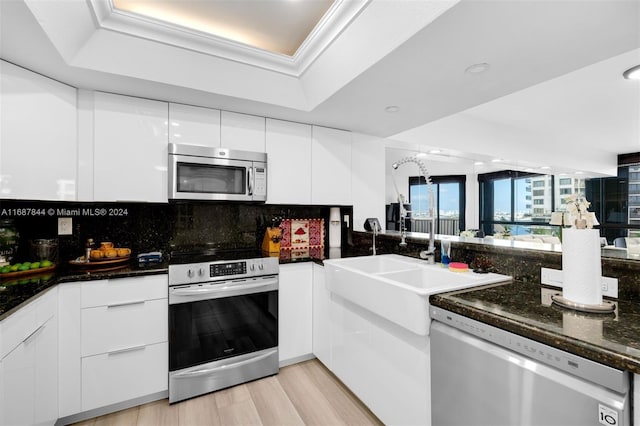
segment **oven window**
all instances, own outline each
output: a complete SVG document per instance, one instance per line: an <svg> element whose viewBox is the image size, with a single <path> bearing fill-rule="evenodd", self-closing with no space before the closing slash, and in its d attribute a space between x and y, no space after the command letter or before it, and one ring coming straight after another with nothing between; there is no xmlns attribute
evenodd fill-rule
<svg viewBox="0 0 640 426"><path fill-rule="evenodd" d="M246 178L246 167L214 165L208 165L178 162L177 165L177 192L205 193L228 194L245 194L247 185Z"/></svg>
<svg viewBox="0 0 640 426"><path fill-rule="evenodd" d="M278 345L278 291L260 293L169 305L169 364L170 372L196 365L238 355L275 347Z"/></svg>

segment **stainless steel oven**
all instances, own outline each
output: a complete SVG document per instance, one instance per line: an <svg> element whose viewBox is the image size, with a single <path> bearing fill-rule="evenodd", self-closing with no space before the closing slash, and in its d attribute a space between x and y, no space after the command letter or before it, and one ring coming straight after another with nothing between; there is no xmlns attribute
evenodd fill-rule
<svg viewBox="0 0 640 426"><path fill-rule="evenodd" d="M259 258L238 260L221 260L182 264L170 264L169 269L169 402L172 403L213 391L277 373L279 369L278 344L278 258Z"/></svg>
<svg viewBox="0 0 640 426"><path fill-rule="evenodd" d="M170 143L168 150L168 163L169 199L205 200L248 201L265 202L267 195L267 153Z"/></svg>

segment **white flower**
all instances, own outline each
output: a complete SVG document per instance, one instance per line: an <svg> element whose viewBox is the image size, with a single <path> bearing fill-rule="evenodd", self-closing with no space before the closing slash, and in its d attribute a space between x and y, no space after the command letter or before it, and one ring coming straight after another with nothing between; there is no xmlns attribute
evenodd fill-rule
<svg viewBox="0 0 640 426"><path fill-rule="evenodd" d="M576 227L578 221L585 221L587 228L591 229L594 225L598 223L594 213L587 211L591 204L591 203L582 196L578 197L578 194L572 194L565 197L566 205L566 210L569 214L570 218L569 222L572 228ZM565 224L567 222L565 218Z"/></svg>

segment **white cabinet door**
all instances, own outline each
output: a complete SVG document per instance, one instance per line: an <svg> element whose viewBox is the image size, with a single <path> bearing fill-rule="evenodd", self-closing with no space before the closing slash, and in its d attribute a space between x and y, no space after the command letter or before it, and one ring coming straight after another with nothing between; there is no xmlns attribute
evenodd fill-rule
<svg viewBox="0 0 640 426"><path fill-rule="evenodd" d="M43 200L76 200L77 164L77 132L76 89L40 75L0 60L0 198Z"/></svg>
<svg viewBox="0 0 640 426"><path fill-rule="evenodd" d="M86 411L161 392L166 391L168 386L168 344L164 342L153 345L143 346L82 358L82 410Z"/></svg>
<svg viewBox="0 0 640 426"><path fill-rule="evenodd" d="M81 307L83 308L121 304L125 304L168 297L168 276L164 274L146 276L130 278L119 278L93 281L82 286L81 295Z"/></svg>
<svg viewBox="0 0 640 426"><path fill-rule="evenodd" d="M57 289L53 288L2 322L2 334L0 340L4 339L4 332L10 335L14 334L11 329L19 330L23 337L0 361L0 408L0 425L54 424L58 417L58 335L57 312ZM30 328L26 329L21 321L28 318Z"/></svg>
<svg viewBox="0 0 640 426"><path fill-rule="evenodd" d="M167 177L168 145L167 125L168 117L168 103L119 95L95 92L94 130L94 198L98 201L113 201L120 200L166 202L168 185Z"/></svg>
<svg viewBox="0 0 640 426"><path fill-rule="evenodd" d="M313 349L312 338L312 263L302 263L300 264L285 264L280 266L279 285L279 357L281 366L297 361L312 354Z"/></svg>
<svg viewBox="0 0 640 426"><path fill-rule="evenodd" d="M330 371L332 367L331 362L331 304L330 293L325 284L325 274L324 267L313 263L313 293L312 297L313 305L313 322L312 320L313 328L313 353Z"/></svg>
<svg viewBox="0 0 640 426"><path fill-rule="evenodd" d="M0 425L4 426L13 425L29 425L34 423L35 399L35 346L31 344L21 344L0 361L0 368L2 372L3 379L1 383L3 400L1 403L3 409L0 413Z"/></svg>
<svg viewBox="0 0 640 426"><path fill-rule="evenodd" d="M182 144L199 145L211 147L220 147L220 110L181 104L169 103L169 142L177 144Z"/></svg>
<svg viewBox="0 0 640 426"><path fill-rule="evenodd" d="M352 201L351 165L352 157L351 136L350 132L316 126L313 126L312 133L312 204L337 205L350 205Z"/></svg>
<svg viewBox="0 0 640 426"><path fill-rule="evenodd" d="M58 303L59 309L59 402L59 417L63 418L81 412L81 339L81 309L80 304L82 283L78 282L66 283L59 286L59 299Z"/></svg>
<svg viewBox="0 0 640 426"><path fill-rule="evenodd" d="M82 357L115 351L125 348L138 347L167 341L168 307L167 299L157 299L153 300L141 301L83 309L81 318L82 328Z"/></svg>
<svg viewBox="0 0 640 426"><path fill-rule="evenodd" d="M311 204L311 126L303 124L267 118L266 123L266 150L268 157L268 202L274 204Z"/></svg>
<svg viewBox="0 0 640 426"><path fill-rule="evenodd" d="M265 118L256 116L225 111L221 111L221 146L225 148L249 151L265 152Z"/></svg>

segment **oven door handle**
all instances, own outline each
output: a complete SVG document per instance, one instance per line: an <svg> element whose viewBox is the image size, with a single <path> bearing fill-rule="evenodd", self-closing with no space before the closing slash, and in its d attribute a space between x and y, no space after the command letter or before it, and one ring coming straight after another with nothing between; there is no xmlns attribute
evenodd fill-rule
<svg viewBox="0 0 640 426"><path fill-rule="evenodd" d="M238 292L238 294L253 292L257 289L262 288L266 291L270 290L277 289L278 279L270 279L254 283L243 282L235 283L231 282L224 285L216 285L205 287L199 287L177 288L171 290L171 295L176 296L197 296L205 294L212 295L221 294L225 294L229 292Z"/></svg>
<svg viewBox="0 0 640 426"><path fill-rule="evenodd" d="M249 358L236 362L228 364L221 365L211 368L202 369L184 372L173 375L174 378L190 378L203 376L208 375L220 370L226 370L240 367L244 365L252 363L272 356L275 350L253 357Z"/></svg>

